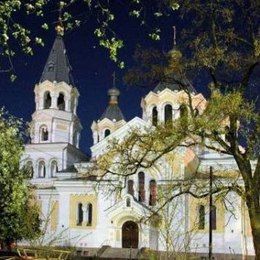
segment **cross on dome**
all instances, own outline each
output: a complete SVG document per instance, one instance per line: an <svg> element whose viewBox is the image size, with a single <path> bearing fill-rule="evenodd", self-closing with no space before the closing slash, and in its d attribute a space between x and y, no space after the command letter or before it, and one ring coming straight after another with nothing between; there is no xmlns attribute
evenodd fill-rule
<svg viewBox="0 0 260 260"><path fill-rule="evenodd" d="M107 118L113 121L113 120L117 121L124 120L124 117L118 105L118 99L120 95L120 91L116 87L116 80L115 71L113 74L113 86L112 88L108 90L108 95L110 98L109 100L109 104L107 108L103 114L100 119L103 120L101 119Z"/></svg>

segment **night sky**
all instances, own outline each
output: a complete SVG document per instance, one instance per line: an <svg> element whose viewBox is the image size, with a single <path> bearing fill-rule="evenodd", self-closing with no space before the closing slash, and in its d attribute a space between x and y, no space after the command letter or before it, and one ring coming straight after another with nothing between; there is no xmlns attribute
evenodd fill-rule
<svg viewBox="0 0 260 260"><path fill-rule="evenodd" d="M78 115L83 126L81 137L80 147L84 152L89 153L89 148L92 144L92 135L90 127L93 120L97 120L103 113L108 103L107 90L112 87L112 75L115 70L117 81L117 86L121 92L119 105L126 119L129 120L136 116L141 116L141 106L140 108L141 97L145 96L151 89L147 88L129 87L123 85L122 78L126 70L119 70L114 63L109 60L107 51L99 47L97 41L93 35L93 31L95 24L91 21L87 21L80 27L64 35L64 39L70 63L73 69L73 74L76 86L80 93L78 111ZM25 56L18 52L13 62L18 79L14 83L10 82L7 74L0 74L0 106L4 106L10 113L27 121L31 121L31 114L35 111L34 94L34 85L39 82L44 66L55 37L54 25L46 32L40 32L45 41L45 47L36 47L35 54L31 57ZM146 47L153 46L165 51L169 50L172 45L172 26L176 25L178 31L189 24L177 19L177 15L173 15L161 21L162 39L160 42L154 42L149 39L134 18L129 18L126 10L116 10L116 15L118 20L114 25L119 36L125 40L125 47L120 53L122 58L125 62L127 68L134 64L132 58L137 42ZM207 79L201 78L195 82L193 81L196 90L204 92ZM57 12L50 12L47 18L52 25L57 19ZM28 25L35 21L28 17L23 17L23 23ZM31 29L37 31L38 25L34 24Z"/></svg>

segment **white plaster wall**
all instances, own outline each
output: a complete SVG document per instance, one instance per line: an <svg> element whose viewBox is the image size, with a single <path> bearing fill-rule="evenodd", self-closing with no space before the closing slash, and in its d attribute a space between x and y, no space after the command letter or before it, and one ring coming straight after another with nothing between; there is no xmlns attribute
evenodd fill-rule
<svg viewBox="0 0 260 260"><path fill-rule="evenodd" d="M113 196L107 197L102 191L102 187L99 191L97 205L98 209L97 220L97 226L93 229L89 228L84 230L78 229L69 229L70 195L77 193L91 193L94 191L87 185L82 188L78 188L74 185L67 185L67 189L58 187L57 191L59 200L59 221L58 228L60 232L66 230L66 238L62 242L63 245L72 245L78 247L100 247L103 245L109 245L113 247L121 247L121 227L117 227L111 218L107 210L116 203L115 197ZM241 217L239 208L237 207L232 213L237 217L230 219L231 213L226 211L224 217L226 222L225 233L218 233L213 230L213 252L220 253L230 253L241 254L244 252L242 246L243 242L241 232ZM149 247L161 250L165 250L165 244L162 240L162 237L159 231L144 225L140 225L139 248L144 247ZM177 212L173 220L173 230L177 228L180 233L185 233L186 223L185 211L188 206L185 196L178 199L177 208L174 210ZM192 241L190 244L190 251L208 253L208 233L191 233ZM115 215L125 213L131 216L131 212L126 208L115 209ZM247 253L253 254L252 247L252 241L247 239L248 245L248 249ZM179 247L185 240L185 236L181 235L176 243ZM48 199L45 197L43 207L45 212L47 211L48 205ZM240 203L239 198L233 194L228 198ZM116 232L120 232L119 240L116 239ZM173 237L177 234L173 232Z"/></svg>

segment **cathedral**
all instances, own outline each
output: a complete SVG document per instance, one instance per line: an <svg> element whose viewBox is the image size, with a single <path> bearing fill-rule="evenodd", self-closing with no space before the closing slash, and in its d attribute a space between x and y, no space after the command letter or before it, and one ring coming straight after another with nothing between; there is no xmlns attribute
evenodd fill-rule
<svg viewBox="0 0 260 260"><path fill-rule="evenodd" d="M91 161L104 153L111 138L123 139L129 131L135 127L146 129L160 122L164 122L168 119L173 120L181 115L179 101L185 94L178 84L170 84L160 83L141 100L142 118L136 117L129 121L126 120L120 108L119 99L120 92L115 86L108 91L108 104L100 118L94 119L91 128L93 135L93 144L91 148L91 158L85 155L79 148L82 126L77 114L78 102L80 95L73 81L72 72L63 39L62 34L58 33L51 50L39 82L35 86L35 110L32 115L30 136L32 141L25 146L25 152L22 160L23 164L31 169L32 177L30 181L36 188L36 194L45 228L44 242L62 246L73 246L80 250L95 250L104 246L115 248L127 248L136 249L147 248L158 251L164 251L171 250L185 252L204 253L208 252L209 229L208 224L209 208L207 199L195 199L186 194L177 198L174 207L168 208L166 218L160 226L153 221L141 221L145 216L149 216L156 204L157 194L173 180L180 180L188 174L192 174L198 170L207 172L211 165L216 169L230 169L236 171L237 167L234 159L230 156L203 149L180 148L176 149L174 160L160 159L160 166L149 169L140 169L137 174L129 176L126 186L119 197L113 193L107 194L106 189L109 176L98 183L98 178L87 178L82 177L90 165ZM213 207L213 253L247 255L254 254L252 239L247 210L243 201L236 194L230 193L230 201L236 203L232 211L219 200ZM195 102L206 102L205 98L191 86L189 90Z"/></svg>

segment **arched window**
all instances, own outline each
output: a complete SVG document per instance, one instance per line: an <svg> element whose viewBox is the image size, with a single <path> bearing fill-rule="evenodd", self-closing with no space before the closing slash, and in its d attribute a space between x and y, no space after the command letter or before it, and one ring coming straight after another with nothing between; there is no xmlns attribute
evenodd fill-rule
<svg viewBox="0 0 260 260"><path fill-rule="evenodd" d="M50 171L51 173L51 177L55 177L58 170L58 166L56 161L52 161Z"/></svg>
<svg viewBox="0 0 260 260"><path fill-rule="evenodd" d="M157 194L157 187L156 182L155 180L151 180L150 183L150 191L149 204L150 206L154 206L156 204Z"/></svg>
<svg viewBox="0 0 260 260"><path fill-rule="evenodd" d="M184 117L187 116L187 107L183 104L182 104L179 109L180 113L180 117Z"/></svg>
<svg viewBox="0 0 260 260"><path fill-rule="evenodd" d="M231 131L230 132L230 127L229 126L225 126L225 134L224 139L226 142L230 142L232 139L231 140L232 136Z"/></svg>
<svg viewBox="0 0 260 260"><path fill-rule="evenodd" d="M216 220L217 222L216 206L212 205L211 211L211 215L212 227L213 230L216 230L217 226L216 223L217 225Z"/></svg>
<svg viewBox="0 0 260 260"><path fill-rule="evenodd" d="M144 173L143 172L139 172L138 175L138 180L139 188L138 195L138 199L140 202L144 202L145 200L145 191L144 187L145 183Z"/></svg>
<svg viewBox="0 0 260 260"><path fill-rule="evenodd" d="M194 115L197 116L199 115L199 110L200 109L196 108L194 110Z"/></svg>
<svg viewBox="0 0 260 260"><path fill-rule="evenodd" d="M38 165L38 177L41 178L45 178L46 174L46 170L45 163L44 161L40 161Z"/></svg>
<svg viewBox="0 0 260 260"><path fill-rule="evenodd" d="M204 205L200 205L198 210L199 216L199 222L198 229L202 230L205 229L205 207Z"/></svg>
<svg viewBox="0 0 260 260"><path fill-rule="evenodd" d="M28 161L25 166L25 170L27 171L28 175L29 178L33 178L34 174L33 163L30 161Z"/></svg>
<svg viewBox="0 0 260 260"><path fill-rule="evenodd" d="M48 130L46 125L44 125L40 127L40 140L43 141L48 141L49 135Z"/></svg>
<svg viewBox="0 0 260 260"><path fill-rule="evenodd" d="M155 126L157 126L158 122L158 114L157 107L155 106L152 111L152 124Z"/></svg>
<svg viewBox="0 0 260 260"><path fill-rule="evenodd" d="M77 224L78 226L82 225L83 219L83 207L82 203L79 203L77 209Z"/></svg>
<svg viewBox="0 0 260 260"><path fill-rule="evenodd" d="M87 211L88 215L87 218L88 216L87 225L90 226L92 225L92 217L93 213L92 210L93 212L93 207L91 203L89 203L87 207Z"/></svg>
<svg viewBox="0 0 260 260"><path fill-rule="evenodd" d="M127 198L126 201L126 207L131 207L131 202L130 198Z"/></svg>
<svg viewBox="0 0 260 260"><path fill-rule="evenodd" d="M58 97L57 104L59 110L63 110L64 112L65 108L65 98L63 93L60 93Z"/></svg>
<svg viewBox="0 0 260 260"><path fill-rule="evenodd" d="M51 61L48 65L48 71L54 71L54 63L52 62Z"/></svg>
<svg viewBox="0 0 260 260"><path fill-rule="evenodd" d="M51 96L49 91L46 91L44 94L44 109L49 109L51 106Z"/></svg>
<svg viewBox="0 0 260 260"><path fill-rule="evenodd" d="M104 136L105 138L110 135L111 131L108 129L106 129L104 133Z"/></svg>
<svg viewBox="0 0 260 260"><path fill-rule="evenodd" d="M132 194L130 195L134 196L134 186L133 188L134 184L133 180L128 180L127 187L128 194Z"/></svg>
<svg viewBox="0 0 260 260"><path fill-rule="evenodd" d="M171 123L172 121L173 115L172 106L168 104L167 104L164 109L164 113L165 123Z"/></svg>

